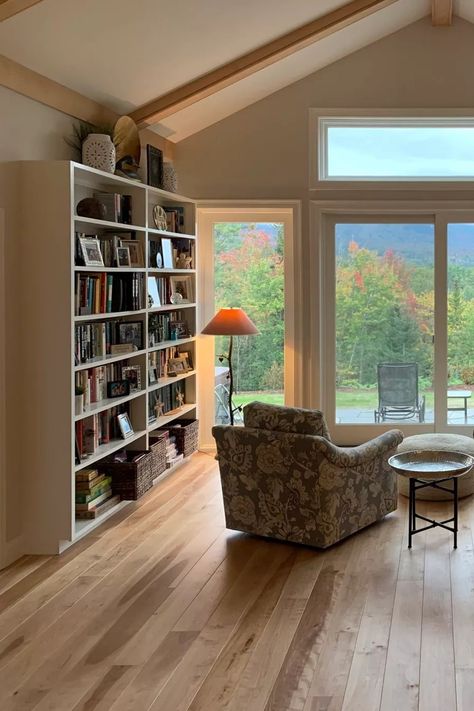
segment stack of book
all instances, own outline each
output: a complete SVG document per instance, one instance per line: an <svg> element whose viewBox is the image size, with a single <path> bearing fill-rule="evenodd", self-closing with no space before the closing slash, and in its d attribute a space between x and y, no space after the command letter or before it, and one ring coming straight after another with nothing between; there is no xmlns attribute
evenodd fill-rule
<svg viewBox="0 0 474 711"><path fill-rule="evenodd" d="M100 474L96 469L84 469L76 473L76 482L75 505L76 518L81 519L94 519L98 516L117 504L121 500L119 495L113 496L111 485L113 479L105 474Z"/></svg>
<svg viewBox="0 0 474 711"><path fill-rule="evenodd" d="M103 358L107 355L111 355L139 350L143 347L143 322L127 322L113 319L105 322L79 324L75 326L75 353L76 365L86 363L94 359Z"/></svg>
<svg viewBox="0 0 474 711"><path fill-rule="evenodd" d="M151 314L149 317L149 345L151 347L164 341L173 340L177 340L181 338L187 338L190 334L190 330L186 321L184 311L170 311L158 314Z"/></svg>
<svg viewBox="0 0 474 711"><path fill-rule="evenodd" d="M140 273L114 274L102 273L98 274L76 274L75 287L75 315L86 315L137 310L143 309L145 305L144 292L144 275Z"/></svg>
<svg viewBox="0 0 474 711"><path fill-rule="evenodd" d="M166 468L171 468L179 462L183 460L184 456L183 454L178 452L176 445L176 437L170 434L169 430L160 430L163 434L166 440Z"/></svg>

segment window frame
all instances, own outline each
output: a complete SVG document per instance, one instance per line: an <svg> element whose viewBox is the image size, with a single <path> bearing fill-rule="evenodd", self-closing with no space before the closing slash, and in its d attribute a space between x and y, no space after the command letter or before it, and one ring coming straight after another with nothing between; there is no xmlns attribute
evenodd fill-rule
<svg viewBox="0 0 474 711"><path fill-rule="evenodd" d="M338 125L369 126L417 126L424 125L428 127L474 127L474 109L402 109L310 109L309 121L310 145L309 190L328 190L355 189L363 191L368 189L393 190L413 189L446 190L467 189L474 181L474 177L464 176L442 177L430 176L421 178L406 176L384 178L380 177L331 177L327 176L328 157L327 128Z"/></svg>

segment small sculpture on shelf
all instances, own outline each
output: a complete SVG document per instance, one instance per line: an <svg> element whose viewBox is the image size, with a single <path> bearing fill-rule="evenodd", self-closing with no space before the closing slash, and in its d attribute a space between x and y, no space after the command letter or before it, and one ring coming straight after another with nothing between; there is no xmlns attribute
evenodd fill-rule
<svg viewBox="0 0 474 711"><path fill-rule="evenodd" d="M184 252L181 252L177 258L176 263L176 268L181 269L191 269L192 267L192 258L188 253Z"/></svg>
<svg viewBox="0 0 474 711"><path fill-rule="evenodd" d="M178 389L176 393L177 408L178 407L179 408L183 407L185 398L183 393L182 391Z"/></svg>
<svg viewBox="0 0 474 711"><path fill-rule="evenodd" d="M158 398L154 406L154 410L156 418L158 419L163 416L164 412L164 406L163 402L159 399Z"/></svg>

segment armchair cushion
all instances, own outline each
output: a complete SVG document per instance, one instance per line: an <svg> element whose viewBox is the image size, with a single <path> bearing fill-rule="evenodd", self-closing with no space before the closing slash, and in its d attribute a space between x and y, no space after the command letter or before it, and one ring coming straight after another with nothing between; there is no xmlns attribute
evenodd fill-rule
<svg viewBox="0 0 474 711"><path fill-rule="evenodd" d="M244 426L256 429L261 429L291 433L320 436L330 440L329 432L322 411L273 405L255 401L244 406Z"/></svg>

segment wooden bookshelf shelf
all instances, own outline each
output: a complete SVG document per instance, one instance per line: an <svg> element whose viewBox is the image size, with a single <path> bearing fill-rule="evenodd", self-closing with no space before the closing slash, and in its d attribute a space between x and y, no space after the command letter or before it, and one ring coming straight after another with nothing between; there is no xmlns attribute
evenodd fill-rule
<svg viewBox="0 0 474 711"><path fill-rule="evenodd" d="M76 464L74 471L77 472L82 469L90 467L90 466L114 452L127 447L129 445L142 437L146 436L147 432L146 430L141 430L128 437L125 439L115 439L108 443L99 446L94 454L90 456L79 464Z"/></svg>
<svg viewBox="0 0 474 711"><path fill-rule="evenodd" d="M148 433L154 430L165 426L169 424L174 420L182 418L187 414L188 414L197 408L196 403L186 403L178 410L180 411L176 411L171 415L165 415L152 422L149 422L148 427Z"/></svg>
<svg viewBox="0 0 474 711"><path fill-rule="evenodd" d="M141 309L139 310L135 310L118 312L104 313L94 314L75 316L74 319L75 322L81 322L95 320L93 321L116 318L120 318L125 316L129 316L142 315L147 313L147 309Z"/></svg>
<svg viewBox="0 0 474 711"><path fill-rule="evenodd" d="M158 382L153 384L148 387L149 392L153 392L173 383L175 383L188 378L196 376L196 370L191 371L175 376L163 378L160 378Z"/></svg>
<svg viewBox="0 0 474 711"><path fill-rule="evenodd" d="M126 403L146 394L146 389L132 392L127 396L120 398L109 398L93 403L80 415L75 415L75 420L76 422L89 416L106 410L113 407Z"/></svg>
<svg viewBox="0 0 474 711"><path fill-rule="evenodd" d="M195 419L198 415L197 394L197 340L195 336L162 342L149 348L149 321L152 314L175 312L174 320L186 323L190 333L195 333L199 323L198 303L172 304L150 309L147 295L148 277L162 277L169 294L170 276L185 274L189 277L192 298L197 294L196 262L192 263L193 269L159 269L155 267L110 267L74 266L77 233L97 234L101 240L134 232L144 254L136 260L145 265L168 243L156 244L163 238L184 240L181 250L198 261L198 242L196 238L195 200L68 161L18 161L18 188L13 207L23 216L13 228L21 256L18 266L19 284L29 284L14 312L34 345L34 359L29 352L19 359L18 368L23 383L36 383L32 393L30 385L22 386L18 406L25 432L33 433L20 463L25 474L25 508L28 518L28 530L24 538L24 554L57 554L119 511L127 502L122 502L95 519L75 521L76 473L86 468L93 468L104 458L120 449L143 450L149 448L149 433L178 419ZM132 340L131 335L111 329L112 322L142 322L143 349L94 358L85 363L75 363L76 338L88 339L86 352L98 351L94 338L102 338L105 330L109 339ZM105 398L89 406L85 412L75 415L75 387L106 394L106 381L119 380L124 364L140 366L142 389L120 398ZM76 212L79 201L102 192L130 196L131 224L78 216ZM128 300L113 301L115 309L119 304L145 304L143 309L75 315L78 302L104 305L104 300L96 302L104 281L104 274L128 275L116 283L132 284L131 289L121 290ZM149 367L163 367L170 353L153 353L183 346L190 354L195 370L149 385ZM172 386L177 381L188 404L150 423L147 417L159 390L166 407L178 400L178 394ZM96 445L112 431L116 433L114 417L118 411L127 412L135 432L132 436ZM156 229L152 215L157 205L175 213L169 224L178 225L182 233ZM79 444L96 450L80 463L76 463L76 434ZM102 322L107 323L107 329L86 329L81 326ZM166 325L170 317L152 318L152 328L159 321ZM137 284L145 301L135 300ZM96 274L103 277L90 281L80 277ZM47 243L51 249L39 250L37 245ZM104 371L89 372L97 367Z"/></svg>
<svg viewBox="0 0 474 711"><path fill-rule="evenodd" d="M94 359L89 360L87 363L79 364L73 367L75 372L83 370L106 365L116 362L144 355L147 353L147 349L140 350L128 353L113 355L109 355L104 358Z"/></svg>

